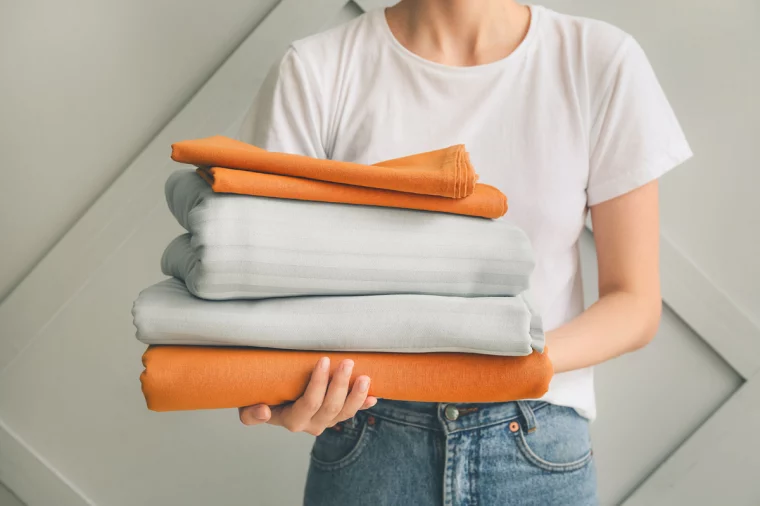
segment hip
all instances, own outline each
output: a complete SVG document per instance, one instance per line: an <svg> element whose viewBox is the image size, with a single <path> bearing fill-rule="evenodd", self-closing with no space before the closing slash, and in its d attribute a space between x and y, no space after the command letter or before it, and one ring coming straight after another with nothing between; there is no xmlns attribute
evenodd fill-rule
<svg viewBox="0 0 760 506"><path fill-rule="evenodd" d="M596 505L596 482L588 421L571 408L553 405L541 400L485 404L454 404L420 403L381 400L376 406L326 431L315 440L303 503L308 506L365 504L398 505L534 504Z"/></svg>

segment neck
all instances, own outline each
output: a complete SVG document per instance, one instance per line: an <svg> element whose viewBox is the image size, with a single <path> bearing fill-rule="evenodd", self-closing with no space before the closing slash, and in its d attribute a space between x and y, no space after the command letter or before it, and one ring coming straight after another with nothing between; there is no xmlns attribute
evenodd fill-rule
<svg viewBox="0 0 760 506"><path fill-rule="evenodd" d="M512 0L404 0L386 10L386 18L393 34L406 48L424 58L448 65L465 66L485 64L508 56L522 41L530 23L530 9Z"/></svg>

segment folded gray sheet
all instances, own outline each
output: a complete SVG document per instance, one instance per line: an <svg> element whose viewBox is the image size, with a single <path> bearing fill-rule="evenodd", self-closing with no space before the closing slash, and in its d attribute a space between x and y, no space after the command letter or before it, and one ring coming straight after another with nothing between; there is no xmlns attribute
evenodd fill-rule
<svg viewBox="0 0 760 506"><path fill-rule="evenodd" d="M471 297L518 295L527 289L534 262L530 243L524 232L509 222L423 211L289 200L215 193L194 171L182 170L170 175L165 188L169 208L182 226L190 233L176 238L164 252L161 268L165 274L184 280L189 291L199 297L212 300L245 299L314 295L423 294Z"/></svg>
<svg viewBox="0 0 760 506"><path fill-rule="evenodd" d="M206 301L194 297L178 279L167 279L142 291L132 307L138 339L146 344L233 346L246 346L309 350L423 352L458 352L522 356L544 349L544 336L540 319L523 297L484 297L472 298L418 295L321 296L280 298L257 300Z"/></svg>

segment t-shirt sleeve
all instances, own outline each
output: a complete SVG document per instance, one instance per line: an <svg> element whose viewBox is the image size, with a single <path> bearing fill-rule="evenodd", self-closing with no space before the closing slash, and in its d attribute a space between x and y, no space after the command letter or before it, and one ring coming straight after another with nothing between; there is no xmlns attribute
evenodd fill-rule
<svg viewBox="0 0 760 506"><path fill-rule="evenodd" d="M642 48L633 38L629 37L621 47L604 83L594 114L590 135L590 152L589 175L586 189L588 206L592 206L631 191L659 177L693 155L675 115Z"/></svg>
<svg viewBox="0 0 760 506"><path fill-rule="evenodd" d="M296 50L291 46L277 64L272 67L257 93L234 138L270 151L284 152L320 158L326 158L323 145L320 125L322 116L321 104L315 82L309 75Z"/></svg>

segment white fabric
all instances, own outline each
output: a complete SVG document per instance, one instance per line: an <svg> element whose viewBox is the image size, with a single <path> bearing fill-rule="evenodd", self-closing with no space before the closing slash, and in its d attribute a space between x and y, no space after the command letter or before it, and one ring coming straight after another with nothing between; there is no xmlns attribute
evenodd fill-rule
<svg viewBox="0 0 760 506"><path fill-rule="evenodd" d="M181 281L171 278L143 290L134 304L133 313L138 339L147 344L255 346L286 349L421 352L463 352L520 356L530 354L533 350L542 351L544 342L539 317L531 314L522 297L484 297L470 298L424 295L318 296L250 300L206 301L192 296Z"/></svg>
<svg viewBox="0 0 760 506"><path fill-rule="evenodd" d="M524 232L505 222L441 213L377 207L278 199L214 193L206 182L192 171L182 170L171 175L166 184L166 195L170 210L191 234L178 237L167 248L162 259L162 272L183 280L194 295L211 300L247 299L305 295L349 295L410 293L463 296L508 296L520 294L528 287L529 277L534 265L530 244Z"/></svg>
<svg viewBox="0 0 760 506"><path fill-rule="evenodd" d="M584 310L577 243L588 207L606 201L653 180L691 155L690 149L641 47L628 34L603 22L560 14L534 5L528 35L514 53L499 62L472 67L451 67L427 61L405 49L391 34L382 10L375 10L335 29L295 42L263 84L237 138L270 150L367 163L459 143L466 145L481 182L493 185L505 192L511 205L505 219L526 231L535 250L536 266L531 278L531 294L548 330L563 324ZM556 375L544 400L573 407L586 417L595 417L592 368Z"/></svg>

